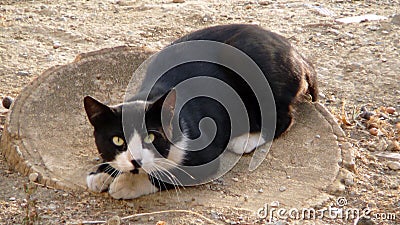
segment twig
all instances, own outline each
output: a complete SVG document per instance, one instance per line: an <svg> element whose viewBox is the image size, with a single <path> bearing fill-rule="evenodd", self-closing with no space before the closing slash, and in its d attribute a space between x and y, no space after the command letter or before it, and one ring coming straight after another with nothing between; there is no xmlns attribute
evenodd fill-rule
<svg viewBox="0 0 400 225"><path fill-rule="evenodd" d="M205 220L210 223L215 225L219 225L219 224L208 218L196 212L188 210L166 210L164 211L160 211L145 213L141 213L128 216L121 218L121 220L129 219L142 216L154 215L156 214L173 213L186 213L190 214L195 215Z"/></svg>
<svg viewBox="0 0 400 225"><path fill-rule="evenodd" d="M153 215L159 214L170 213L184 213L191 214L197 216L206 221L210 224L216 225L220 225L221 224L217 223L210 219L196 212L188 210L166 210L164 211L160 211L145 213L134 214L129 216L122 217L121 220L126 220L131 219L137 217ZM79 223L70 223L71 225L74 224L104 224L108 222L106 221L83 221Z"/></svg>

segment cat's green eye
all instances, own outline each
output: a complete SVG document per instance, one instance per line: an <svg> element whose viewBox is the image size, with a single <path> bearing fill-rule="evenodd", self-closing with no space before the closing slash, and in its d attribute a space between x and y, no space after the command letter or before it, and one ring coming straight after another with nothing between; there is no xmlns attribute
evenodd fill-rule
<svg viewBox="0 0 400 225"><path fill-rule="evenodd" d="M124 140L120 137L118 136L114 136L112 139L113 144L119 147L123 145L124 144Z"/></svg>
<svg viewBox="0 0 400 225"><path fill-rule="evenodd" d="M143 139L145 143L149 144L153 142L155 138L155 135L151 133L150 133Z"/></svg>

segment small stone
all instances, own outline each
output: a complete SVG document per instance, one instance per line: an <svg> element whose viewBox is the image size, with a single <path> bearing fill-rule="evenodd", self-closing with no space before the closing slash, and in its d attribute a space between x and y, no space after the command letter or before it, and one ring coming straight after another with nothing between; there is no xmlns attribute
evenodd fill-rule
<svg viewBox="0 0 400 225"><path fill-rule="evenodd" d="M61 43L57 41L54 41L53 44L53 49L57 49L61 47Z"/></svg>
<svg viewBox="0 0 400 225"><path fill-rule="evenodd" d="M400 151L400 146L399 142L398 142L394 140L394 141L389 142L389 143L386 148L385 150L388 151L392 151L392 152L396 151Z"/></svg>
<svg viewBox="0 0 400 225"><path fill-rule="evenodd" d="M52 210L56 210L57 206L54 204L50 204L48 207L48 209Z"/></svg>
<svg viewBox="0 0 400 225"><path fill-rule="evenodd" d="M394 16L393 17L391 21L391 23L395 24L396 25L400 26L400 14L398 14Z"/></svg>
<svg viewBox="0 0 400 225"><path fill-rule="evenodd" d="M386 111L386 113L390 114L394 114L396 111L397 110L393 107L387 107L385 111Z"/></svg>
<svg viewBox="0 0 400 225"><path fill-rule="evenodd" d="M19 71L18 70L17 75L22 76L27 76L31 74L27 71Z"/></svg>
<svg viewBox="0 0 400 225"><path fill-rule="evenodd" d="M10 196L9 201L16 201L16 198L15 197L11 197Z"/></svg>
<svg viewBox="0 0 400 225"><path fill-rule="evenodd" d="M240 180L237 178L232 178L233 181L238 182Z"/></svg>
<svg viewBox="0 0 400 225"><path fill-rule="evenodd" d="M317 134L315 137L315 138L320 139L321 137L321 136Z"/></svg>
<svg viewBox="0 0 400 225"><path fill-rule="evenodd" d="M134 208L135 206L134 202L129 201L128 203L127 201L127 206Z"/></svg>
<svg viewBox="0 0 400 225"><path fill-rule="evenodd" d="M263 193L264 192L262 188L258 190L259 193Z"/></svg>
<svg viewBox="0 0 400 225"><path fill-rule="evenodd" d="M70 195L67 193L63 193L62 196L64 197L68 197Z"/></svg>
<svg viewBox="0 0 400 225"><path fill-rule="evenodd" d="M155 217L154 216L150 216L148 219L148 221L154 221L155 219Z"/></svg>
<svg viewBox="0 0 400 225"><path fill-rule="evenodd" d="M344 184L347 186L353 186L354 184L354 178L352 174L350 173L349 173L344 180Z"/></svg>
<svg viewBox="0 0 400 225"><path fill-rule="evenodd" d="M276 208L278 208L280 204L279 201L274 201L270 203L271 207Z"/></svg>
<svg viewBox="0 0 400 225"><path fill-rule="evenodd" d="M278 222L274 223L274 225L285 225L290 224L288 222L284 221L276 221Z"/></svg>
<svg viewBox="0 0 400 225"><path fill-rule="evenodd" d="M392 170L400 170L400 162L391 161L387 163L388 168L390 168Z"/></svg>
<svg viewBox="0 0 400 225"><path fill-rule="evenodd" d="M217 212L213 210L211 210L210 214L211 212L211 218L215 220L219 219L220 218Z"/></svg>
<svg viewBox="0 0 400 225"><path fill-rule="evenodd" d="M336 181L329 187L328 188L328 193L332 194L333 195L340 195L344 193L345 191L345 185L344 185L339 181L340 182Z"/></svg>
<svg viewBox="0 0 400 225"><path fill-rule="evenodd" d="M35 172L34 172L30 174L29 175L29 180L32 182L36 182L38 180L39 174Z"/></svg>
<svg viewBox="0 0 400 225"><path fill-rule="evenodd" d="M282 192L286 191L287 188L283 186L279 188L279 191Z"/></svg>
<svg viewBox="0 0 400 225"><path fill-rule="evenodd" d="M186 1L184 0L174 0L171 2L176 3L184 3Z"/></svg>
<svg viewBox="0 0 400 225"><path fill-rule="evenodd" d="M107 220L107 225L119 225L121 224L121 220L119 216L115 216L111 217L111 218Z"/></svg>
<svg viewBox="0 0 400 225"><path fill-rule="evenodd" d="M379 132L379 129L374 127L373 127L369 129L369 133L374 136L377 136Z"/></svg>
<svg viewBox="0 0 400 225"><path fill-rule="evenodd" d="M9 109L11 106L14 100L12 97L7 96L3 98L2 103L3 107L7 109Z"/></svg>
<svg viewBox="0 0 400 225"><path fill-rule="evenodd" d="M359 115L361 118L369 120L371 117L372 116L376 115L375 114L374 112L365 111L361 111L363 112Z"/></svg>

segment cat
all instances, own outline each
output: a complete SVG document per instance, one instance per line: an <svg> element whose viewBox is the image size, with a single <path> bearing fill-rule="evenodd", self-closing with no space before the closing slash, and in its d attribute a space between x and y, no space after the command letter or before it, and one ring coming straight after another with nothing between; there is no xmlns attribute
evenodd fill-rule
<svg viewBox="0 0 400 225"><path fill-rule="evenodd" d="M87 183L89 190L97 192L107 191L115 199L132 199L144 195L171 188L182 183L171 173L180 166L194 166L203 165L215 159L227 148L237 154L248 153L266 142L261 132L261 114L255 95L241 77L234 72L220 65L207 62L188 62L175 67L167 71L151 90L149 95L145 94L149 88L149 80L146 75L137 94L125 103L114 106L108 106L89 96L84 97L84 107L90 122L94 128L95 143L104 162L98 169L87 176ZM245 53L258 65L268 82L274 96L276 112L276 128L273 138L278 138L290 128L293 120L293 112L292 105L304 96L311 96L311 101L317 101L318 93L316 73L312 64L294 49L286 38L256 25L233 24L210 27L193 32L175 41L170 45L196 40L208 40L224 43L234 47ZM204 75L224 81L233 87L243 101L249 116L250 132L231 134L231 126L228 112L219 102L206 97L197 97L186 103L177 116L175 109L180 93L175 88L179 83L187 79ZM217 129L214 138L209 145L198 151L190 151L190 140L198 138L201 134L199 127L200 119L210 117L215 123ZM122 116L124 110L131 118L145 118L144 124L132 124L133 131L130 137L125 137ZM163 114L169 122L166 129L162 129L161 118ZM213 173L217 168L211 167L206 173ZM178 144L174 145L167 137L169 135ZM174 119L178 121L178 128L172 123ZM180 128L183 132L173 132ZM143 126L147 129L143 133Z"/></svg>

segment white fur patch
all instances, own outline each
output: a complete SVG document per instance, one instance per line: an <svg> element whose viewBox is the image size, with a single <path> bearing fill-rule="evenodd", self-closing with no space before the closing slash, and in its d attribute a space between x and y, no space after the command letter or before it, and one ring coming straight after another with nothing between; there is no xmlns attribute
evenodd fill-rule
<svg viewBox="0 0 400 225"><path fill-rule="evenodd" d="M185 139L184 139L173 145L171 145L167 159L177 164L181 164L184 161L186 154L187 147Z"/></svg>
<svg viewBox="0 0 400 225"><path fill-rule="evenodd" d="M89 190L95 192L100 192L104 191L108 189L113 180L113 179L109 174L105 173L96 173L98 174L94 174L88 175L86 180L87 184Z"/></svg>
<svg viewBox="0 0 400 225"><path fill-rule="evenodd" d="M138 197L144 195L152 193L159 191L150 181L147 174L141 174L123 173L115 179L113 183L111 184L109 189L109 193L113 198L118 199L133 199Z"/></svg>
<svg viewBox="0 0 400 225"><path fill-rule="evenodd" d="M232 151L237 154L249 153L259 146L263 145L266 141L261 137L261 133L257 132L259 133L247 133L237 137L233 138L228 144L228 148Z"/></svg>

